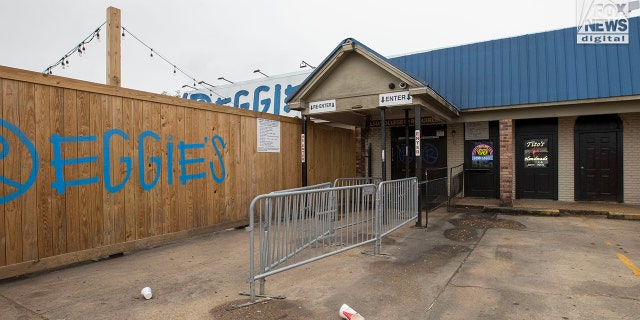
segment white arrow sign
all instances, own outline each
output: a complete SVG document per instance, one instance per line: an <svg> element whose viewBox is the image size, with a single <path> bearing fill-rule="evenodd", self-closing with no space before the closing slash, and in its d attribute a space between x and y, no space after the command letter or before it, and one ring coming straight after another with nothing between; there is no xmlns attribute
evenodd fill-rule
<svg viewBox="0 0 640 320"><path fill-rule="evenodd" d="M409 91L404 91L402 92L397 92L382 94L379 95L379 106L392 106L405 105L412 104L412 96L409 95Z"/></svg>

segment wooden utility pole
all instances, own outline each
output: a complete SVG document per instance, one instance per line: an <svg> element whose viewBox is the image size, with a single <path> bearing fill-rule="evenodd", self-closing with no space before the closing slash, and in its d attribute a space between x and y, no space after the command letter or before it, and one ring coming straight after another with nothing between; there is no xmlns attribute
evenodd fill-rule
<svg viewBox="0 0 640 320"><path fill-rule="evenodd" d="M106 84L121 87L121 35L120 31L121 27L121 10L114 7L109 7L107 10L107 35L106 58Z"/></svg>

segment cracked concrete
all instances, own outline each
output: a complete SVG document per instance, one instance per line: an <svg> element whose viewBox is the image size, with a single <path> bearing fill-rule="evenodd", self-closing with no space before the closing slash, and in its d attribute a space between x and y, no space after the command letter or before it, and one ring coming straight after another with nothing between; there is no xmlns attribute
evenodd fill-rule
<svg viewBox="0 0 640 320"><path fill-rule="evenodd" d="M635 319L640 308L640 279L616 255L623 254L632 262L640 266L640 235L638 222L606 219L599 216L576 216L558 217L498 215L487 221L467 211L447 212L441 209L430 214L428 229L404 226L383 241L382 256L365 255L372 247L364 246L267 278L266 293L272 295L286 295L286 300L274 300L227 312L226 307L249 301L237 292L249 290L245 280L248 275L248 234L242 230L231 230L199 237L153 249L130 253L118 258L80 264L67 268L0 281L0 314L3 319L272 319L294 318L315 319L339 319L337 312L342 303L347 303L369 320L382 319ZM445 237L446 231L458 227L452 223L477 230L475 237ZM149 285L154 291L153 300L140 299L140 288Z"/></svg>
<svg viewBox="0 0 640 320"><path fill-rule="evenodd" d="M640 244L637 223L630 221L617 223L600 217L542 217L518 216L507 218L516 220L526 226L526 230L492 229L488 230L462 265L428 315L430 319L594 319L635 319L640 308L640 278L632 273L616 256L621 247L634 246L626 252L634 257L633 261L640 263ZM625 245L616 246L617 242Z"/></svg>

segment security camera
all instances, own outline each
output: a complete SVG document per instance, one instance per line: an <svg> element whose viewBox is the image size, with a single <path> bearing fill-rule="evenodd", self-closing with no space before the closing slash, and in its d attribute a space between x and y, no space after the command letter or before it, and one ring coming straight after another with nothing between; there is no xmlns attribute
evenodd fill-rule
<svg viewBox="0 0 640 320"><path fill-rule="evenodd" d="M389 88L389 89L393 90L395 88L395 84L391 82L391 84L390 82L388 86Z"/></svg>
<svg viewBox="0 0 640 320"><path fill-rule="evenodd" d="M404 82L400 82L399 85L399 87L403 89L407 87L407 84Z"/></svg>

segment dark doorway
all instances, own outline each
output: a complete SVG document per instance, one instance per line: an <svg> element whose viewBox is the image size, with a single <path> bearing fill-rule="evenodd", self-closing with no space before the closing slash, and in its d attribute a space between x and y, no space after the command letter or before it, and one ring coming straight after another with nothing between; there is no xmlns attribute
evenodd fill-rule
<svg viewBox="0 0 640 320"><path fill-rule="evenodd" d="M576 120L575 129L575 200L598 201L610 201L623 202L622 169L622 122L617 115L599 115L595 116L581 116Z"/></svg>
<svg viewBox="0 0 640 320"><path fill-rule="evenodd" d="M464 180L465 197L499 198L499 161L500 157L499 152L500 147L499 142L499 128L498 121L490 121L488 124L489 130L488 139L465 140L464 153L464 167L465 171Z"/></svg>
<svg viewBox="0 0 640 320"><path fill-rule="evenodd" d="M447 176L447 169L434 171L428 169L439 168L447 168L447 162L446 125L423 125L421 128L421 155L422 167L421 180L425 179L424 173L429 170L429 179L433 179ZM416 176L415 171L415 139L413 126L409 131L409 140L406 144L405 127L393 127L390 129L392 154L391 160L391 179L398 179Z"/></svg>
<svg viewBox="0 0 640 320"><path fill-rule="evenodd" d="M516 143L515 147L516 157L516 198L543 199L558 200L558 158L557 135L557 118L544 118L542 119L535 119L519 120L515 121Z"/></svg>

